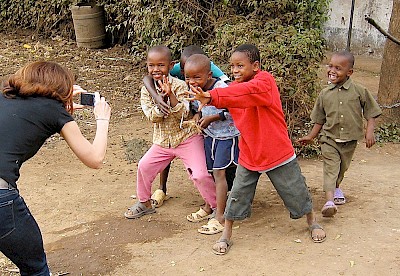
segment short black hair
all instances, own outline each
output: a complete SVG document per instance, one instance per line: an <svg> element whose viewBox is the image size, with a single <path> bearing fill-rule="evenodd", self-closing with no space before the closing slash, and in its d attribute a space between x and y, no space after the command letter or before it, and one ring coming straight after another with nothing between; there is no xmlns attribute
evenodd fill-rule
<svg viewBox="0 0 400 276"><path fill-rule="evenodd" d="M355 60L354 55L350 52L346 50L341 51L337 52L336 52L332 55L336 55L345 57L348 61L350 65L350 68L353 68L354 66Z"/></svg>
<svg viewBox="0 0 400 276"><path fill-rule="evenodd" d="M189 64L193 64L196 65L198 70L201 71L199 70L211 71L211 64L210 60L206 55L200 54L193 54L186 60L185 67Z"/></svg>
<svg viewBox="0 0 400 276"><path fill-rule="evenodd" d="M166 57L170 60L168 61L172 61L172 55L170 49L166 46L162 45L158 45L153 47L152 47L148 50L148 54L152 52L158 52L166 55Z"/></svg>
<svg viewBox="0 0 400 276"><path fill-rule="evenodd" d="M186 47L182 50L181 57L185 57L187 58L194 54L201 54L205 55L205 54L204 50L200 47L196 45L190 45Z"/></svg>
<svg viewBox="0 0 400 276"><path fill-rule="evenodd" d="M260 53L258 49L255 45L251 44L243 44L239 46L232 52L241 52L245 53L248 57L251 63L257 62L255 61L261 62L260 55Z"/></svg>

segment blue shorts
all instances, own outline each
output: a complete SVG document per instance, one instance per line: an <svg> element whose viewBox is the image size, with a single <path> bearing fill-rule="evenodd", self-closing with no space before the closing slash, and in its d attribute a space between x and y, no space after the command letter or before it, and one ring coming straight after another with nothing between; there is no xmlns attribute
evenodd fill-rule
<svg viewBox="0 0 400 276"><path fill-rule="evenodd" d="M238 144L238 136L236 137L224 140L217 139L207 136L205 136L204 142L205 146L205 150L207 167L208 171L212 172L214 169L218 170L225 169L233 164L236 165L238 164L239 149Z"/></svg>

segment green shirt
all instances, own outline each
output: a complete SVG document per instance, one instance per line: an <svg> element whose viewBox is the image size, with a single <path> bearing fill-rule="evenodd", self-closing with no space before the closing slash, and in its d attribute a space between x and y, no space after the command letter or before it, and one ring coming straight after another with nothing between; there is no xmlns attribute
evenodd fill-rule
<svg viewBox="0 0 400 276"><path fill-rule="evenodd" d="M382 112L379 106L369 91L361 85L355 83L349 78L343 85L339 86L331 84L321 91L316 102L311 114L311 122L323 125L320 135L329 137L333 139L338 139L347 141L354 140L358 140L364 138L363 118L368 119L378 117Z"/></svg>

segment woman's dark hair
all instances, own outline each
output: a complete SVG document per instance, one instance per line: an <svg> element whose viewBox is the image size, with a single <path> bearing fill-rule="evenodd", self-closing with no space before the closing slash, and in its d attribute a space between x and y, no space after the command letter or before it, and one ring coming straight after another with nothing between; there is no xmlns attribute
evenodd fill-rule
<svg viewBox="0 0 400 276"><path fill-rule="evenodd" d="M12 98L18 96L22 97L41 96L55 99L62 102L67 111L72 114L73 106L73 101L72 97L73 93L74 76L70 71L55 62L43 61L30 63L20 69L14 74L10 76L3 86L3 92L7 97Z"/></svg>
<svg viewBox="0 0 400 276"><path fill-rule="evenodd" d="M255 61L261 62L260 57L260 53L258 49L255 45L251 44L242 44L235 49L234 52L241 52L245 53L248 57L251 63L257 62Z"/></svg>

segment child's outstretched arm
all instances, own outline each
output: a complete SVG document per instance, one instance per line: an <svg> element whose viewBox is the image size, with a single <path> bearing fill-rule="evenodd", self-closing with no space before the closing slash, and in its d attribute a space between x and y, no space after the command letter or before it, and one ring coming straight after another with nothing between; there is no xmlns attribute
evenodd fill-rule
<svg viewBox="0 0 400 276"><path fill-rule="evenodd" d="M190 87L191 91L189 91L186 93L195 97L189 98L188 96L187 100L191 101L198 100L200 103L198 110L199 111L206 105L211 102L211 96L209 92L205 92L199 87L193 87L191 84Z"/></svg>
<svg viewBox="0 0 400 276"><path fill-rule="evenodd" d="M169 108L170 108L168 104L164 101L163 97L158 94L155 87L152 77L147 75L147 76L144 77L143 80L144 85L149 92L149 93L154 100L156 104L160 110L163 114L167 115L170 113Z"/></svg>
<svg viewBox="0 0 400 276"><path fill-rule="evenodd" d="M315 123L310 133L307 135L297 140L298 143L307 144L311 143L316 136L317 138L317 136L321 129L323 125Z"/></svg>
<svg viewBox="0 0 400 276"><path fill-rule="evenodd" d="M371 118L367 120L367 124L365 137L366 141L366 147L369 148L373 146L376 142L375 136L374 134L375 122L375 118Z"/></svg>

